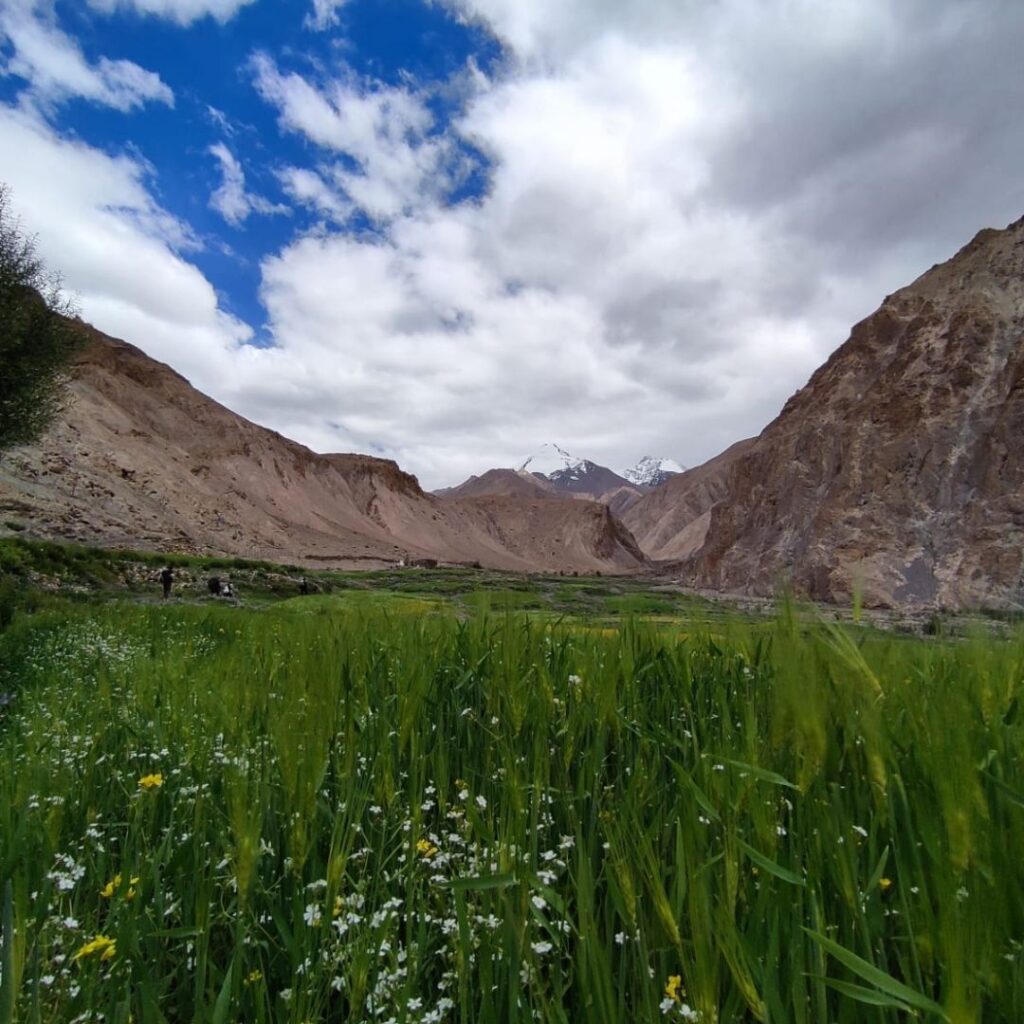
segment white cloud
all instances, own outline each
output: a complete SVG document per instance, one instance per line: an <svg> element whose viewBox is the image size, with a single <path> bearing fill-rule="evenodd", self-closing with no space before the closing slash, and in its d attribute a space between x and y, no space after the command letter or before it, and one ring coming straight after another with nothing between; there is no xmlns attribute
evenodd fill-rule
<svg viewBox="0 0 1024 1024"><path fill-rule="evenodd" d="M186 26L208 15L222 24L232 19L241 9L256 0L87 0L90 6L106 13L129 11L139 14L164 18Z"/></svg>
<svg viewBox="0 0 1024 1024"><path fill-rule="evenodd" d="M328 185L317 172L309 169L290 166L281 169L278 173L279 180L287 193L296 201L339 224L345 224L354 214L355 208L352 203Z"/></svg>
<svg viewBox="0 0 1024 1024"><path fill-rule="evenodd" d="M48 267L61 273L67 290L76 295L82 316L102 330L137 344L216 393L218 381L238 359L237 347L251 336L251 329L219 308L216 292L200 271L180 254L183 249L195 244L189 229L163 210L146 189L145 168L131 158L113 157L84 144L62 139L49 127L28 113L0 106L0 176L12 187L12 202L27 230L37 234L40 253Z"/></svg>
<svg viewBox="0 0 1024 1024"><path fill-rule="evenodd" d="M978 4L841 0L825 6L806 0L727 0L715 5L683 5L671 0L628 0L613 4L576 0L458 0L461 14L491 25L512 47L511 59L492 83L477 75L463 115L439 136L423 95L342 78L314 83L261 57L256 64L258 89L277 108L283 129L300 133L317 147L310 165L280 172L287 192L339 225L354 206L376 218L383 232L365 239L322 227L265 262L263 294L282 363L282 396L310 387L308 403L278 397L274 387L240 383L239 398L249 411L315 445L383 449L432 484L448 483L493 465L509 465L546 440L621 468L648 451L693 465L765 426L787 398L885 295L952 252L983 224L1006 224L1024 205L1018 171L1024 144L1010 124L1024 92L1012 53L1024 16L1003 8L1002 22L980 17ZM467 138L491 159L489 188L477 201L450 208L447 171Z"/></svg>
<svg viewBox="0 0 1024 1024"><path fill-rule="evenodd" d="M59 28L51 0L5 0L0 6L0 40L5 40L14 53L2 64L2 73L25 78L29 84L24 98L46 108L71 98L82 98L126 112L150 101L174 105L174 94L159 76L130 61L102 58L94 65L87 61L76 41Z"/></svg>
<svg viewBox="0 0 1024 1024"><path fill-rule="evenodd" d="M209 147L209 152L216 158L220 166L222 182L211 195L209 205L233 226L240 226L253 213L268 215L287 214L291 211L287 206L276 204L262 196L246 190L244 171L239 161L222 142Z"/></svg>
<svg viewBox="0 0 1024 1024"><path fill-rule="evenodd" d="M207 116L213 125L219 129L226 137L233 137L236 133L237 129L233 123L228 117L225 112L216 107L211 104L207 104L205 109Z"/></svg>
<svg viewBox="0 0 1024 1024"><path fill-rule="evenodd" d="M338 25L340 20L338 12L347 0L312 0L312 10L305 18L305 26L315 31L322 31Z"/></svg>
<svg viewBox="0 0 1024 1024"><path fill-rule="evenodd" d="M323 221L262 262L262 292L276 349L240 345L248 329L219 310L213 288L182 255L191 237L149 197L140 165L57 139L25 114L0 117L0 170L71 283L82 292L84 313L164 358L240 412L319 448L387 453L434 487L496 465L512 465L547 440L620 469L647 452L694 465L764 426L815 367L884 296L953 251L983 225L1004 225L1024 209L1024 142L1014 120L1024 100L1016 48L1024 26L1024 7L965 0L834 0L722 0L714 4L681 4L676 0L448 0L461 15L490 26L511 48L492 81L471 68L459 81L465 108L451 124L437 124L431 97L420 88L293 72L264 54L252 64L257 90L276 110L281 130L305 139L309 156L275 170L286 194ZM260 208L233 153L224 144L211 150L225 176L212 201L236 223ZM455 207L449 199L466 172L468 141L489 159L486 190Z"/></svg>
<svg viewBox="0 0 1024 1024"><path fill-rule="evenodd" d="M257 89L265 100L277 108L282 129L301 134L324 151L319 168L320 181L334 193L333 206L351 204L378 222L391 220L414 206L420 207L443 196L453 185L458 172L457 152L449 138L430 134L435 123L423 97L405 88L363 84L353 78L338 79L321 88L295 73L282 73L270 58L261 53L253 59Z"/></svg>
<svg viewBox="0 0 1024 1024"><path fill-rule="evenodd" d="M289 412L288 427L310 442L322 441L322 408L336 409L346 437L362 448L381 446L434 484L515 460L547 439L624 466L646 447L679 455L689 422L704 416L771 415L756 399L766 362L755 357L766 336L753 290L766 283L761 263L768 240L764 226L704 210L696 199L711 175L706 150L740 114L742 102L724 90L713 112L700 99L710 87L698 63L658 45L647 49L615 35L553 74L516 76L482 92L471 103L458 128L494 160L492 186L483 201L450 209L428 193L391 221L386 244L328 235L298 242L264 265L264 296L275 337L295 366L318 367L318 386L332 397ZM326 147L366 153L381 136L400 134L406 119L399 114L387 133L375 127L389 112L344 121L316 89L294 76L275 91L283 119ZM806 328L784 323L772 335L774 365L807 359ZM326 211L333 192L319 175L292 171L292 194ZM722 289L721 280L733 273L745 287Z"/></svg>

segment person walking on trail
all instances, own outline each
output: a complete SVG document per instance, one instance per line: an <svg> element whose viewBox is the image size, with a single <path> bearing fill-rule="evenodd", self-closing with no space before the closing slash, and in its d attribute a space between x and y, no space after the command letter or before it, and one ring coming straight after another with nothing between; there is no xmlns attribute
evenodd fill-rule
<svg viewBox="0 0 1024 1024"><path fill-rule="evenodd" d="M299 588L300 594L305 595L309 594L309 584L307 579L304 575L299 582Z"/></svg>
<svg viewBox="0 0 1024 1024"><path fill-rule="evenodd" d="M170 566L166 566L159 572L159 577L163 590L163 598L168 599L170 595L173 581L173 572Z"/></svg>

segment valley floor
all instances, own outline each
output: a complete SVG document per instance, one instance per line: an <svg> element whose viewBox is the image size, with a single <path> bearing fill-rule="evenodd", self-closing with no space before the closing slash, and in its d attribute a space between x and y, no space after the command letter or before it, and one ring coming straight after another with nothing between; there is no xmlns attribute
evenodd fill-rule
<svg viewBox="0 0 1024 1024"><path fill-rule="evenodd" d="M906 1019L1011 1022L1024 1018L1024 638L934 624L935 638L838 623L784 606L769 618L633 580L428 571L309 574L314 594L298 595L299 570L243 562L178 561L171 600L160 599L155 557L8 542L0 547L0 876L3 880L0 1021L514 1021L894 1022ZM209 597L209 575L231 576L239 603Z"/></svg>

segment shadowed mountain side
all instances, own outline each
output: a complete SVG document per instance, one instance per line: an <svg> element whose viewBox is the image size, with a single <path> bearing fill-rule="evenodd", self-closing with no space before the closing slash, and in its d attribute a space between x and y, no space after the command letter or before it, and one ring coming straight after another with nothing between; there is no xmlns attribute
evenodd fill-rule
<svg viewBox="0 0 1024 1024"><path fill-rule="evenodd" d="M1002 231L984 230L954 257L887 298L877 312L855 326L847 340L729 469L725 495L711 508L703 542L666 536L655 544L635 512L626 517L650 555L674 550L684 557L683 579L703 587L768 594L788 579L798 591L818 599L846 602L860 586L868 604L1020 607L1024 591L1024 217Z"/></svg>
<svg viewBox="0 0 1024 1024"><path fill-rule="evenodd" d="M629 489L633 487L628 480L606 467L597 464L589 460L582 460L575 465L547 474L547 480L558 491L601 500L603 495L625 488Z"/></svg>
<svg viewBox="0 0 1024 1024"><path fill-rule="evenodd" d="M415 478L390 461L359 455L321 455L240 417L194 389L183 377L129 345L87 328L91 343L78 359L64 416L38 444L8 452L0 461L0 513L37 535L98 544L237 555L316 564L364 564L368 561L392 562L406 555L521 570L626 571L642 566L643 558L629 534L604 511L570 499L539 502L441 500L423 492Z"/></svg>
<svg viewBox="0 0 1024 1024"><path fill-rule="evenodd" d="M634 486L625 486L616 488L600 496L599 501L607 506L615 516L623 519L625 514L645 493L646 489L642 490Z"/></svg>

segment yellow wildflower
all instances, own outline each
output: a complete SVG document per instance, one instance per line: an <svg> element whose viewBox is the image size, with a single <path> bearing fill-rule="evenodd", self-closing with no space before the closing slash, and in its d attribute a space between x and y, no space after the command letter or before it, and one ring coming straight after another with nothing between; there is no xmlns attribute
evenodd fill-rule
<svg viewBox="0 0 1024 1024"><path fill-rule="evenodd" d="M144 776L139 779L138 784L143 790L149 790L159 788L163 785L163 774L158 772L158 773L149 774Z"/></svg>
<svg viewBox="0 0 1024 1024"><path fill-rule="evenodd" d="M425 838L422 838L416 842L416 849L422 857L428 859L434 856L438 851L438 847Z"/></svg>
<svg viewBox="0 0 1024 1024"><path fill-rule="evenodd" d="M100 891L101 897L109 899L113 897L116 893L120 891L122 883L122 875L118 872L112 880L107 883ZM138 884L140 880L138 876L132 876L129 881L129 887L124 897L125 902L130 901L135 897L136 893L134 886Z"/></svg>
<svg viewBox="0 0 1024 1024"><path fill-rule="evenodd" d="M892 880L886 877L884 877L879 880L879 888L884 892L888 890L893 884Z"/></svg>
<svg viewBox="0 0 1024 1024"><path fill-rule="evenodd" d="M339 917L343 913L344 906L341 895L336 895L334 901L332 912L332 917L335 918Z"/></svg>
<svg viewBox="0 0 1024 1024"><path fill-rule="evenodd" d="M254 984L263 978L263 972L259 969L255 969L244 979L244 985L247 986Z"/></svg>
<svg viewBox="0 0 1024 1024"><path fill-rule="evenodd" d="M685 991L682 986L682 979L680 975L670 975L665 986L665 996L675 1002L681 1002L682 995L685 995Z"/></svg>
<svg viewBox="0 0 1024 1024"><path fill-rule="evenodd" d="M111 960L116 954L116 940L105 935L99 934L79 948L73 957L73 961L78 961L95 953L100 953L100 960Z"/></svg>

